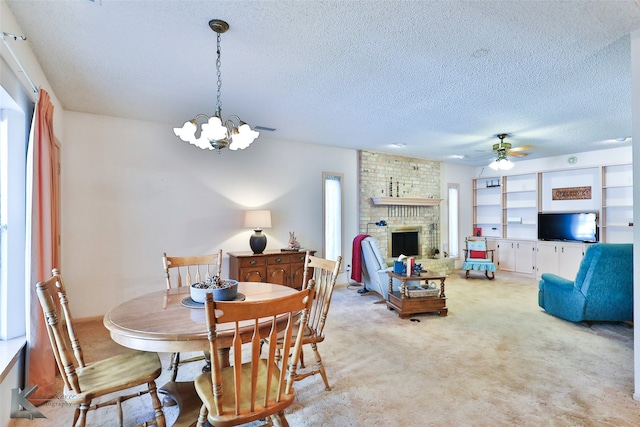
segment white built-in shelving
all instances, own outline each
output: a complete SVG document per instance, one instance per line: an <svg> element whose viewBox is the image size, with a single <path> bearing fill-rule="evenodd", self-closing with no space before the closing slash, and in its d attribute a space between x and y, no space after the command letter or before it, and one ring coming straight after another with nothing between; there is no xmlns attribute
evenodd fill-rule
<svg viewBox="0 0 640 427"><path fill-rule="evenodd" d="M539 184L538 174L533 173L529 174L507 176L503 178L503 197L502 212L503 236L508 238L534 240L537 238L538 188Z"/></svg>
<svg viewBox="0 0 640 427"><path fill-rule="evenodd" d="M633 169L632 164L602 166L602 207L600 215L600 240L611 243L628 243L633 241Z"/></svg>
<svg viewBox="0 0 640 427"><path fill-rule="evenodd" d="M480 229L482 236L493 237L498 238L502 236L502 223L501 219L502 205L502 195L501 191L502 185L502 178L498 177L491 177L487 178L479 178L473 180L473 224L474 230Z"/></svg>
<svg viewBox="0 0 640 427"><path fill-rule="evenodd" d="M499 177L477 178L473 180L473 229L480 228L482 235L494 240L498 247L497 255L500 269L531 274L536 273L538 277L544 272L557 272L569 276L574 274L588 244L577 242L537 242L537 225L538 213L549 208L552 187L548 186L549 179L556 179L551 183L563 187L566 175L566 186L601 185L601 196L579 203L591 203L587 209L599 210L600 242L615 243L628 243L633 241L633 164L615 164L593 168L587 173L583 170L570 169L559 171L510 175ZM558 206L560 211L565 210L568 205L566 201Z"/></svg>

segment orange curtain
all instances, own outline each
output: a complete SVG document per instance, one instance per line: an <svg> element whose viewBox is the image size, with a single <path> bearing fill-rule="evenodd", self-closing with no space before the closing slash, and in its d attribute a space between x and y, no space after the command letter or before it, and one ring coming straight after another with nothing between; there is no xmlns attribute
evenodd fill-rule
<svg viewBox="0 0 640 427"><path fill-rule="evenodd" d="M52 268L59 267L59 250L58 241L59 235L58 202L59 198L57 156L53 126L53 106L46 90L40 89L29 142L32 152L32 161L33 175L32 180L31 243L30 313L27 386L37 385L38 389L30 398L35 402L53 397L55 393L55 378L56 372L55 361L48 337L42 312L35 291L35 283L50 277Z"/></svg>

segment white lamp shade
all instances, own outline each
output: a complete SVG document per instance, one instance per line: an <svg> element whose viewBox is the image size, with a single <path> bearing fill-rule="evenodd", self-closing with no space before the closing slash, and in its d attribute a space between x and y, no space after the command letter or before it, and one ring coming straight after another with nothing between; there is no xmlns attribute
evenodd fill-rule
<svg viewBox="0 0 640 427"><path fill-rule="evenodd" d="M252 130L248 124L244 123L238 127L237 131L234 131L232 135L231 143L228 148L231 150L245 149L259 136L259 132Z"/></svg>
<svg viewBox="0 0 640 427"><path fill-rule="evenodd" d="M193 121L188 121L184 123L183 128L174 128L174 133L182 140L198 147L198 148L205 149L213 150L214 148L205 134L204 129L205 124L203 125L203 129L199 138L196 138L197 124Z"/></svg>
<svg viewBox="0 0 640 427"><path fill-rule="evenodd" d="M227 128L222 125L220 118L214 116L210 117L207 123L202 124L202 135L206 137L209 141L215 141L224 139L227 135Z"/></svg>
<svg viewBox="0 0 640 427"><path fill-rule="evenodd" d="M173 128L174 132L176 136L180 137L180 139L186 142L189 142L194 139L197 128L196 124L191 121L186 121L182 127L183 128Z"/></svg>
<svg viewBox="0 0 640 427"><path fill-rule="evenodd" d="M271 214L270 210L253 210L251 211L247 211L245 215L245 227L247 228L258 229L271 228Z"/></svg>
<svg viewBox="0 0 640 427"><path fill-rule="evenodd" d="M494 170L510 170L515 165L510 160L506 159L496 159L490 164L489 165L490 168Z"/></svg>

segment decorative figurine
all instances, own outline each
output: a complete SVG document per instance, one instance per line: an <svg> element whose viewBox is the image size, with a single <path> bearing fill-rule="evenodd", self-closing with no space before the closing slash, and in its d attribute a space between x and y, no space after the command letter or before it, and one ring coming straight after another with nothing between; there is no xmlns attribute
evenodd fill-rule
<svg viewBox="0 0 640 427"><path fill-rule="evenodd" d="M289 238L289 249L292 250L298 250L300 249L300 245L297 241L295 236L295 232L289 232L290 237Z"/></svg>

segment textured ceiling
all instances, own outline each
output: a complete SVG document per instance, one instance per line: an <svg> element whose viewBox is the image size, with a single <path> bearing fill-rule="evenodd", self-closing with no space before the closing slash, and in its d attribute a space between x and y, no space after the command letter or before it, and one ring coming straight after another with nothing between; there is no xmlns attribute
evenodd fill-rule
<svg viewBox="0 0 640 427"><path fill-rule="evenodd" d="M222 35L222 116L237 114L250 124L277 129L273 132L263 131L256 144L270 138L359 149L366 149L473 165L487 164L498 133L508 133L513 146L532 145L528 159L626 145L615 140L631 136L631 93L630 32L640 28L640 6L633 0L597 1L131 1L102 0L50 1L6 0L65 110L70 110L167 123L167 132L199 113L213 114L216 106L215 35L207 25L212 17L228 21L231 30ZM450 159L450 155L465 155L465 159Z"/></svg>

